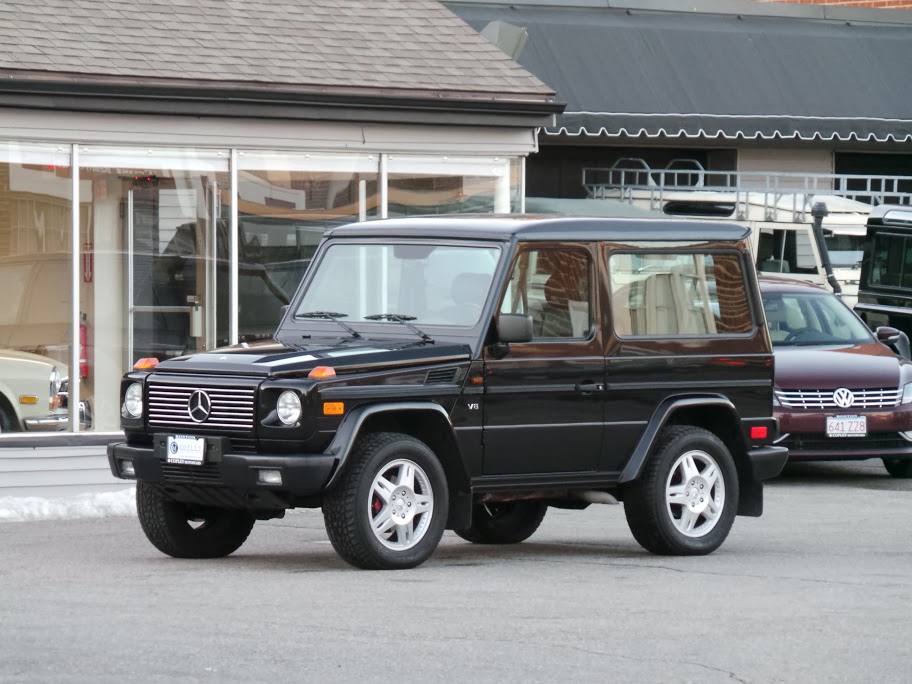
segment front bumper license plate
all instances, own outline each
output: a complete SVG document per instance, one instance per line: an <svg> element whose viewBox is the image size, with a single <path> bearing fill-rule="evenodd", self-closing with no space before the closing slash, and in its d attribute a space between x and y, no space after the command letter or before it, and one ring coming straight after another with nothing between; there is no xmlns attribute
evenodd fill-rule
<svg viewBox="0 0 912 684"><path fill-rule="evenodd" d="M867 427L866 416L852 415L826 416L826 433L827 437L867 437Z"/></svg>
<svg viewBox="0 0 912 684"><path fill-rule="evenodd" d="M205 438L186 435L174 435L167 437L166 444L166 460L170 463L188 465L201 465L205 462L206 444Z"/></svg>

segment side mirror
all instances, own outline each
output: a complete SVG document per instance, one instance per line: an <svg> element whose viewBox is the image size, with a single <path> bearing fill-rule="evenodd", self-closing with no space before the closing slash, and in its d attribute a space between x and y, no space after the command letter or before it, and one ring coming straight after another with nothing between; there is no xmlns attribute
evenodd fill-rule
<svg viewBox="0 0 912 684"><path fill-rule="evenodd" d="M877 340L886 345L892 347L897 354L907 359L912 359L912 347L908 336L903 332L895 328L886 326L880 326L875 331L875 335Z"/></svg>
<svg viewBox="0 0 912 684"><path fill-rule="evenodd" d="M533 338L533 321L531 315L527 314L502 314L498 317L497 326L498 342L503 343L523 343L530 342Z"/></svg>
<svg viewBox="0 0 912 684"><path fill-rule="evenodd" d="M287 304L280 307L280 319L284 318L288 310L289 306L288 304Z"/></svg>
<svg viewBox="0 0 912 684"><path fill-rule="evenodd" d="M900 331L896 328L885 326L880 326L875 331L876 340L884 344L890 346L894 345L900 338Z"/></svg>

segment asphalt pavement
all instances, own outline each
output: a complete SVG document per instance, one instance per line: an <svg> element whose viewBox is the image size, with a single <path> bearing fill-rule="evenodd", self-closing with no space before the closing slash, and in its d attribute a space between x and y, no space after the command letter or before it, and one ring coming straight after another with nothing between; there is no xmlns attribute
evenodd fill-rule
<svg viewBox="0 0 912 684"><path fill-rule="evenodd" d="M487 547L468 544L448 531L433 559L415 571L369 572L351 569L335 555L327 540L319 511L293 511L283 520L258 523L246 545L232 557L213 561L179 561L161 555L146 541L134 517L0 524L0 682L347 682L472 681L759 682L912 682L912 482L890 478L876 460L859 464L794 465L766 488L766 513L760 518L737 518L730 537L714 555L696 558L657 557L641 550L628 531L621 506L592 506L586 511L550 510L539 532L521 545Z"/></svg>

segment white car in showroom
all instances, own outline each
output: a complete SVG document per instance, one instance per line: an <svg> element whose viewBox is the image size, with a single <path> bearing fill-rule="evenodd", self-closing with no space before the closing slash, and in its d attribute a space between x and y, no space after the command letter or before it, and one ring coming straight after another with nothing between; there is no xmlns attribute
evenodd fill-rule
<svg viewBox="0 0 912 684"><path fill-rule="evenodd" d="M61 387L66 380L67 368L47 357L27 352L12 350L0 350L0 433L26 431L45 431L62 430L67 427L67 411L62 405Z"/></svg>

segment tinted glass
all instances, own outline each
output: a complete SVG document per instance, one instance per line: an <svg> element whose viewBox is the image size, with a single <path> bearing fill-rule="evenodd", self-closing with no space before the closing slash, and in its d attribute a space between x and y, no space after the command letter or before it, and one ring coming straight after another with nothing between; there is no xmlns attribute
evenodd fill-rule
<svg viewBox="0 0 912 684"><path fill-rule="evenodd" d="M588 336L591 329L590 283L591 275L589 253L580 250L534 249L521 252L516 261L507 290L501 305L501 313L527 313L533 317L533 335L537 338L583 338Z"/></svg>
<svg viewBox="0 0 912 684"><path fill-rule="evenodd" d="M874 237L872 266L870 276L870 284L891 287L909 286L912 276L912 269L907 268L911 256L907 238L898 235L886 234L878 234Z"/></svg>
<svg viewBox="0 0 912 684"><path fill-rule="evenodd" d="M734 334L749 332L752 328L752 320L738 255L732 254L618 253L610 256L609 265L612 294L612 316L616 333L621 336L664 336Z"/></svg>

